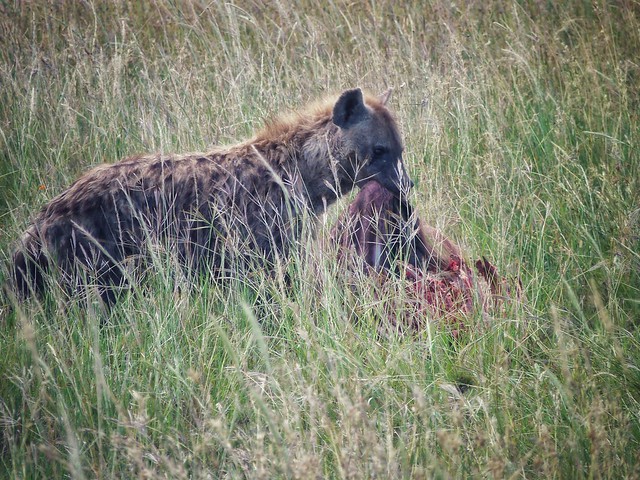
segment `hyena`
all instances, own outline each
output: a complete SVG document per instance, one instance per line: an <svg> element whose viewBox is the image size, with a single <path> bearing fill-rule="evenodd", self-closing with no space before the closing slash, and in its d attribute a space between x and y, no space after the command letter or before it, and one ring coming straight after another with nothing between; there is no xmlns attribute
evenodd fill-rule
<svg viewBox="0 0 640 480"><path fill-rule="evenodd" d="M250 259L260 258L266 264L286 255L301 231L301 219L318 217L340 196L374 178L396 196L413 185L402 163L403 146L396 121L386 106L389 95L371 96L357 88L343 92L339 97L315 104L304 110L274 120L248 141L200 154L138 156L93 168L45 206L22 237L13 257L14 284L18 296L25 297L42 291L46 272L54 268L67 285L76 286L88 281L97 286L107 304L114 300L113 287L126 285L125 265L132 259L143 259L151 246L167 241L183 263L194 270L206 268L218 276Z"/></svg>

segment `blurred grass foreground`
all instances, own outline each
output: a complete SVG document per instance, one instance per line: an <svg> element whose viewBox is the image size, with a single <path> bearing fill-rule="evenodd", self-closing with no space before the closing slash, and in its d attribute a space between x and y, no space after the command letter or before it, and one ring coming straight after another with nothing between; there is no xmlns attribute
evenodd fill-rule
<svg viewBox="0 0 640 480"><path fill-rule="evenodd" d="M325 95L358 85L375 92L395 87L390 106L397 113L406 145L406 163L416 184L411 199L423 219L460 243L471 258L487 255L504 275L522 280L523 295L490 318L468 318L469 327L455 338L438 320L418 335L380 335L379 322L387 300L374 295L366 277L349 289L332 256L320 247L344 201L321 220L317 240L309 240L277 274L231 280L223 287L182 277L170 251L153 257L153 274L104 317L91 303L68 301L55 289L42 299L19 304L5 291L0 301L0 478L640 478L640 121L640 3L635 0L604 1L334 2L210 2L157 0L150 2L64 1L0 2L0 281L6 282L12 247L38 210L89 167L137 153L198 151L244 139L271 117Z"/></svg>

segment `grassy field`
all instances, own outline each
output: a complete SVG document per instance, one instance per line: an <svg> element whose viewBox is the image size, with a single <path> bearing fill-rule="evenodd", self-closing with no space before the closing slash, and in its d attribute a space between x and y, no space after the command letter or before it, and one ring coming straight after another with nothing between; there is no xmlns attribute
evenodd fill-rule
<svg viewBox="0 0 640 480"><path fill-rule="evenodd" d="M640 478L640 4L637 0L420 2L269 2L178 2L158 0L151 2L0 2L0 283L5 280L12 246L39 208L89 167L136 153L200 151L246 138L270 116L328 94L359 85L374 92L395 87L391 105L399 118L406 145L406 162L416 185L411 198L423 219L460 243L471 260L486 254L505 276L522 280L523 296L487 320L469 317L467 331L456 338L439 321L418 335L377 335L382 304L362 278L360 288L348 289L332 255L316 241L305 242L276 276L259 275L219 287L205 281L192 284L182 278L171 254L154 258L154 273L108 315L51 293L43 302L16 303L0 295L0 478L37 478ZM321 221L320 241L348 200L344 200ZM294 288L284 286L285 270Z"/></svg>

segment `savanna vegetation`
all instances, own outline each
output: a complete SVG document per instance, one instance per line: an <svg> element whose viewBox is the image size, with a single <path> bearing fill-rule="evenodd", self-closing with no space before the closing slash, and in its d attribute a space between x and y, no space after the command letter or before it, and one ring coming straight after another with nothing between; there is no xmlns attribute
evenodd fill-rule
<svg viewBox="0 0 640 480"><path fill-rule="evenodd" d="M0 297L0 477L11 478L625 478L640 478L640 4L636 0L490 1L228 2L155 0L151 2L69 1L0 3L0 281L6 284L12 247L38 209L91 166L137 153L198 151L244 139L274 114L357 85L375 92L394 87L391 105L402 127L406 147L405 160L416 185L410 197L422 219L458 242L471 260L486 255L511 282L522 282L522 293L489 316L470 316L457 336L437 317L422 333L380 335L386 305L364 276L350 289L326 238L347 197L320 220L318 237L304 241L275 274L260 273L220 284L183 276L171 251L157 251L150 274L107 314L96 302L76 302L54 288L42 299L18 303L6 289Z"/></svg>

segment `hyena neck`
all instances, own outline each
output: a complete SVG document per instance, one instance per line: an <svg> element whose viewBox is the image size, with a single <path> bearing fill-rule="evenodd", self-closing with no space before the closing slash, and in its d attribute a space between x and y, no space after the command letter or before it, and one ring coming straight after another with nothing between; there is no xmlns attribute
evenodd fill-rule
<svg viewBox="0 0 640 480"><path fill-rule="evenodd" d="M331 120L331 110L308 116L299 116L293 120L289 119L271 126L254 140L254 146L261 152L286 150L286 155L278 155L279 165L273 165L291 180L298 193L305 197L307 205L317 214L321 214L342 195L348 193L353 187L353 180L342 166L350 162L341 141L340 130Z"/></svg>
<svg viewBox="0 0 640 480"><path fill-rule="evenodd" d="M304 183L305 191L316 214L322 213L341 196L348 193L353 187L353 181L342 166L349 162L341 141L340 129L329 120L323 128L314 131L297 147L296 166Z"/></svg>

